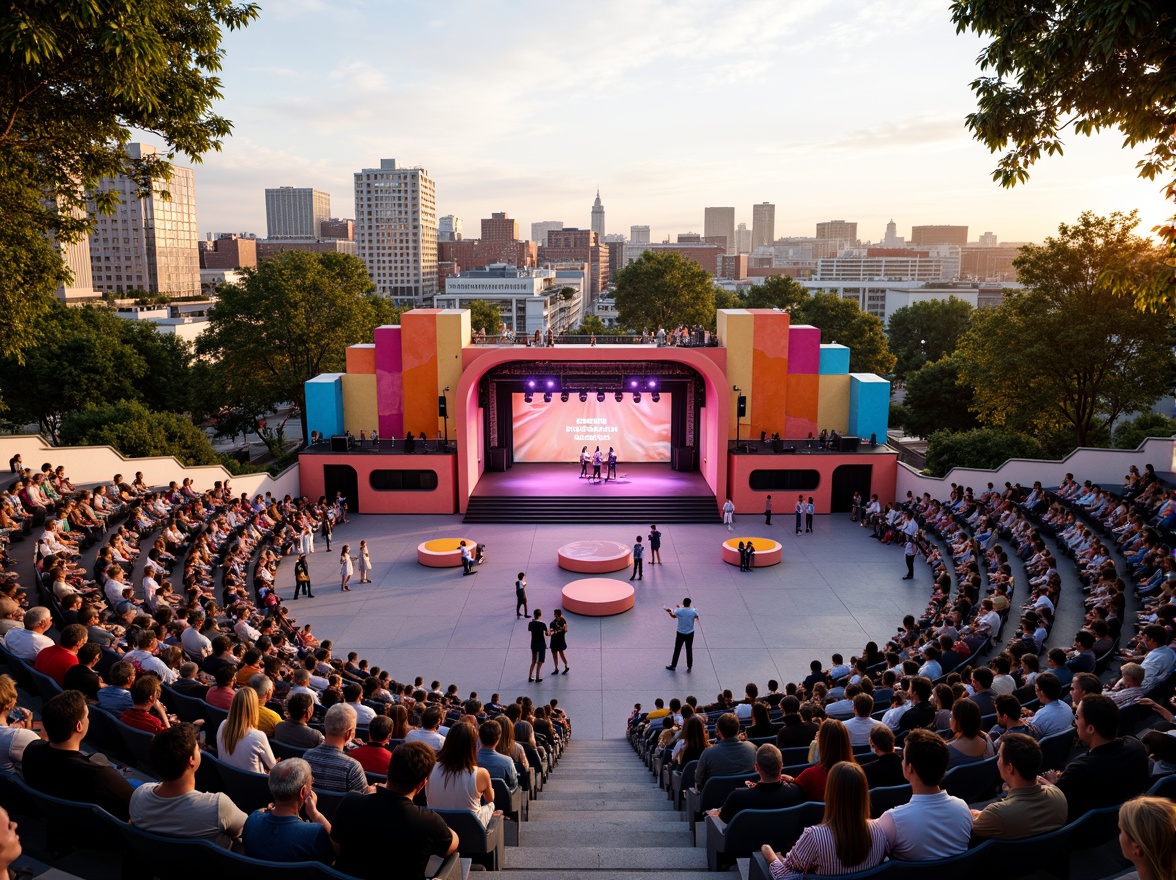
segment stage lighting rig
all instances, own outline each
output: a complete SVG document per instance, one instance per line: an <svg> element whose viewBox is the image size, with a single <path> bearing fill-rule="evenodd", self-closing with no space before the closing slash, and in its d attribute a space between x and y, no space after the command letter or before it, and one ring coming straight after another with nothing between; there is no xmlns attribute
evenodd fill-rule
<svg viewBox="0 0 1176 880"><path fill-rule="evenodd" d="M639 404L641 401L641 392L637 391L633 393L633 402Z"/></svg>
<svg viewBox="0 0 1176 880"><path fill-rule="evenodd" d="M580 391L578 396L581 403L587 402L588 395L586 391Z"/></svg>
<svg viewBox="0 0 1176 880"><path fill-rule="evenodd" d="M548 392L544 392L543 397L543 403L552 403L552 394L549 390Z"/></svg>
<svg viewBox="0 0 1176 880"><path fill-rule="evenodd" d="M658 387L658 380L654 378L648 379L646 384L648 389L652 391L656 391Z"/></svg>
<svg viewBox="0 0 1176 880"><path fill-rule="evenodd" d="M563 391L560 396L561 402L566 403L569 401L569 394L567 391Z"/></svg>
<svg viewBox="0 0 1176 880"><path fill-rule="evenodd" d="M656 404L660 401L660 394L658 390L654 390L651 395L651 401Z"/></svg>
<svg viewBox="0 0 1176 880"><path fill-rule="evenodd" d="M598 391L596 396L597 402L605 402L605 393L602 391Z"/></svg>
<svg viewBox="0 0 1176 880"><path fill-rule="evenodd" d="M617 403L622 403L624 395L622 391L618 390L614 393L614 398Z"/></svg>
<svg viewBox="0 0 1176 880"><path fill-rule="evenodd" d="M532 403L533 399L533 393L529 390L524 393L524 402L528 404Z"/></svg>

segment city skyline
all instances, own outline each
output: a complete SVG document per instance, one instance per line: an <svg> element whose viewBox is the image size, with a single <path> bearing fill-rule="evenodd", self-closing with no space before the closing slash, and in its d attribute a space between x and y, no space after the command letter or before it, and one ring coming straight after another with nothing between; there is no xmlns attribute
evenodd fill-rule
<svg viewBox="0 0 1176 880"><path fill-rule="evenodd" d="M838 218L857 221L862 240L879 241L892 217L905 237L914 225L967 224L974 237L991 230L1003 241L1040 240L1088 209L1101 214L1138 209L1144 235L1170 213L1157 184L1135 178L1136 151L1123 151L1115 131L1089 139L1064 132L1066 155L1039 161L1028 184L1004 191L990 177L998 158L973 141L963 123L976 104L968 84L978 76L979 39L955 33L944 3L913 0L897 15L888 3L744 3L737 15L716 15L717 5L600 3L592 15L530 3L470 7L400 8L395 16L373 3L293 0L265 10L253 27L227 35L222 102L215 108L235 122L234 136L197 166L200 231L265 229L264 189L282 186L312 187L332 194L335 216L350 216L351 175L375 156L397 156L404 165L426 167L437 184L437 211L473 222L504 210L527 231L532 222L558 218L568 226L590 228L592 202L598 185L611 231L648 224L653 242L703 228L706 205L735 205L735 221L751 227L753 204L776 204L775 236L811 235L816 222ZM554 56L560 60L560 76L550 76Z"/></svg>

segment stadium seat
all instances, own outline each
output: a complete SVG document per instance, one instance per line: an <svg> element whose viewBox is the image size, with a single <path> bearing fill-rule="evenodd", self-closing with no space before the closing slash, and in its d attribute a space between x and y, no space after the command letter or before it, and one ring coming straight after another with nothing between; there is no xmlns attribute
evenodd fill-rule
<svg viewBox="0 0 1176 880"><path fill-rule="evenodd" d="M476 815L470 810L438 810L432 810L444 819L453 832L458 835L462 857L467 858L491 871L499 870L503 864L505 853L504 823L502 816L492 816L487 827L483 828Z"/></svg>
<svg viewBox="0 0 1176 880"><path fill-rule="evenodd" d="M715 816L706 816L706 835L708 871L726 871L737 859L747 858L766 843L780 852L787 852L796 841L805 827L823 821L824 803L810 802L784 809L766 810L741 810L726 826Z"/></svg>

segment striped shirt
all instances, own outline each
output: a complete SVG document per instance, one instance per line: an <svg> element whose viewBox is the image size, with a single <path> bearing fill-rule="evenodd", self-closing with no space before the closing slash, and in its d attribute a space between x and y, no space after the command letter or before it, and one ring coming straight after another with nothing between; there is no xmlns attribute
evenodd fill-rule
<svg viewBox="0 0 1176 880"><path fill-rule="evenodd" d="M876 820L870 820L867 824L871 846L865 860L853 865L844 865L837 856L835 839L829 826L819 824L806 828L788 854L781 860L774 861L770 866L772 880L801 877L807 874L832 875L844 875L871 868L880 864L887 854L887 837Z"/></svg>
<svg viewBox="0 0 1176 880"><path fill-rule="evenodd" d="M359 762L343 753L338 747L323 743L304 752L303 757L311 766L315 788L323 791L334 792L365 792L367 784L365 772Z"/></svg>

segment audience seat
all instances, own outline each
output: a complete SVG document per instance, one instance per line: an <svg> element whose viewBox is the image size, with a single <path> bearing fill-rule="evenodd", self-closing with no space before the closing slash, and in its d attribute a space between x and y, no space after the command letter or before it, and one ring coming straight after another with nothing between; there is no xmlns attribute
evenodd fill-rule
<svg viewBox="0 0 1176 880"><path fill-rule="evenodd" d="M869 790L871 818L878 818L888 809L908 803L913 793L910 783L905 783L901 785L873 788Z"/></svg>
<svg viewBox="0 0 1176 880"><path fill-rule="evenodd" d="M443 818L452 831L458 835L461 855L491 871L499 870L504 864L505 846L504 824L502 816L493 816L487 827L483 828L476 815L470 810L437 810L432 811Z"/></svg>
<svg viewBox="0 0 1176 880"><path fill-rule="evenodd" d="M959 798L970 804L986 801L995 795L1000 780L997 765L998 756L994 756L983 761L960 765L948 771L942 780L941 787L949 794Z"/></svg>
<svg viewBox="0 0 1176 880"><path fill-rule="evenodd" d="M492 778L492 784L494 792L494 801L496 809L502 810L505 818L505 836L507 845L519 846L521 841L521 831L525 794L523 787L519 784L512 791L507 785L506 780L499 778Z"/></svg>
<svg viewBox="0 0 1176 880"><path fill-rule="evenodd" d="M682 771L674 771L671 775L671 788L670 797L676 810L682 809L685 792L694 788L695 776L697 765L697 760L693 760L684 765Z"/></svg>
<svg viewBox="0 0 1176 880"><path fill-rule="evenodd" d="M223 791L244 812L251 813L268 805L273 799L268 787L268 775L239 769L224 762L207 750L201 753L200 788L205 791Z"/></svg>
<svg viewBox="0 0 1176 880"><path fill-rule="evenodd" d="M1071 750L1076 736L1074 730L1066 730L1046 737L1038 742L1043 755L1042 770L1062 769Z"/></svg>
<svg viewBox="0 0 1176 880"><path fill-rule="evenodd" d="M742 810L734 816L729 824L725 825L715 816L707 816L705 825L708 871L726 871L737 859L746 858L758 851L763 844L768 844L780 852L787 852L796 841L805 828L823 821L824 803L808 802L791 808L768 810Z"/></svg>
<svg viewBox="0 0 1176 880"><path fill-rule="evenodd" d="M688 789L686 795L686 811L692 843L697 846L697 823L701 821L706 810L714 808L721 808L728 795L747 781L758 779L755 775L742 774L727 776L716 776L706 779L700 792L694 788Z"/></svg>

